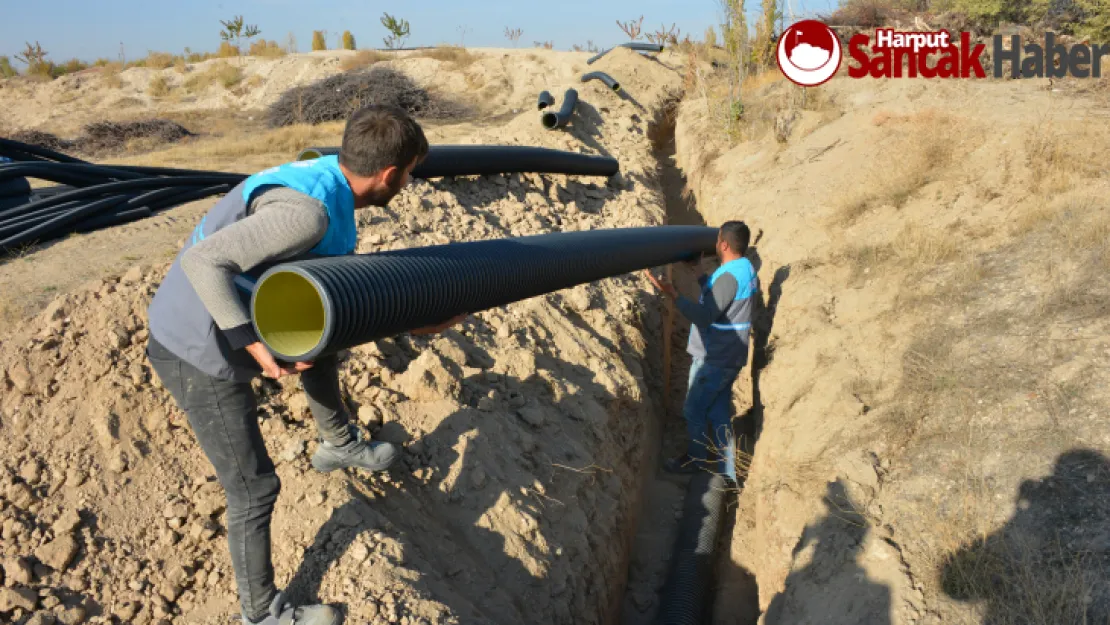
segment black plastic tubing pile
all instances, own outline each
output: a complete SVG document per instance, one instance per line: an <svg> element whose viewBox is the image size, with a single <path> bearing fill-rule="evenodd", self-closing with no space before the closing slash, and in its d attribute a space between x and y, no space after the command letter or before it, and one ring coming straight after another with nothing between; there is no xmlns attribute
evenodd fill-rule
<svg viewBox="0 0 1110 625"><path fill-rule="evenodd" d="M45 242L76 232L86 232L148 217L159 211L214 195L225 194L246 178L245 174L138 166L92 164L64 154L36 146L0 138L0 253L16 250L26 245ZM31 190L28 180L32 178L57 183L57 186Z"/></svg>

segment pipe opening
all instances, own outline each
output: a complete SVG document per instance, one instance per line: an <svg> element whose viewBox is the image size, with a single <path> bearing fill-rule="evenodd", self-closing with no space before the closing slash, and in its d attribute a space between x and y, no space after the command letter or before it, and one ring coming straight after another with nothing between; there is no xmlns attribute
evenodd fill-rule
<svg viewBox="0 0 1110 625"><path fill-rule="evenodd" d="M313 282L300 274L288 271L281 271L270 275L259 282L255 292L254 313L256 330L264 343L272 350L280 354L306 354L322 342L327 325L327 318L323 299Z"/></svg>
<svg viewBox="0 0 1110 625"><path fill-rule="evenodd" d="M549 129L553 129L557 127L558 123L558 114L551 112L542 114L542 123L545 128Z"/></svg>
<svg viewBox="0 0 1110 625"><path fill-rule="evenodd" d="M312 148L307 148L299 153L297 157L297 161L310 160L322 157L324 155L319 151Z"/></svg>

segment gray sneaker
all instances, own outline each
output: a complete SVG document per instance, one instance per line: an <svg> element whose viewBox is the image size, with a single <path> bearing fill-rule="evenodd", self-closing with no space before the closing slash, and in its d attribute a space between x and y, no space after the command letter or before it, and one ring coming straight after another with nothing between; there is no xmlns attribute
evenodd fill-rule
<svg viewBox="0 0 1110 625"><path fill-rule="evenodd" d="M355 430L355 439L343 446L336 446L326 442L321 442L311 461L312 466L318 471L325 473L344 468L358 468L370 471L382 471L388 469L399 456L397 448L390 443L366 441L361 438L361 433Z"/></svg>
<svg viewBox="0 0 1110 625"><path fill-rule="evenodd" d="M269 615L260 621L252 621L243 615L243 625L340 625L342 618L338 610L326 605L314 605L294 607L285 602L284 593L279 592L271 604L269 611Z"/></svg>

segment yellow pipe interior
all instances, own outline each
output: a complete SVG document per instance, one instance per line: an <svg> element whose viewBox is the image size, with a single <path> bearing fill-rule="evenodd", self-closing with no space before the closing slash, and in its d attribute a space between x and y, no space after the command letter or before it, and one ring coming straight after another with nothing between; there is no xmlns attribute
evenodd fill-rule
<svg viewBox="0 0 1110 625"><path fill-rule="evenodd" d="M309 353L323 340L326 323L325 307L321 295L310 281L297 273L282 271L269 276L257 286L254 298L254 320L260 336L270 348L282 354L293 355Z"/></svg>
<svg viewBox="0 0 1110 625"><path fill-rule="evenodd" d="M297 160L311 160L322 157L322 154L318 151L310 149L306 149L300 153Z"/></svg>

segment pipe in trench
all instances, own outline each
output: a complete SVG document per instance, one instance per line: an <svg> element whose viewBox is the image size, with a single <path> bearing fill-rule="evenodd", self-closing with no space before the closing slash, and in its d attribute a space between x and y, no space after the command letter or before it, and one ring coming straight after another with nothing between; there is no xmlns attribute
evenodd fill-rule
<svg viewBox="0 0 1110 625"><path fill-rule="evenodd" d="M564 127L569 121L575 110L578 99L578 94L575 89L571 88L565 92L562 105L558 111L547 110L542 114L541 119L542 125L547 129L552 130Z"/></svg>
<svg viewBox="0 0 1110 625"><path fill-rule="evenodd" d="M628 42L617 45L616 47L625 47L636 51L649 52L661 52L665 47L661 44L656 44L640 42ZM587 64L590 65L612 51L614 48L604 50L587 60Z"/></svg>
<svg viewBox="0 0 1110 625"><path fill-rule="evenodd" d="M709 613L709 602L713 594L716 549L723 520L728 481L722 476L703 471L694 475L689 482L677 539L672 556L667 580L660 594L660 609L657 625L702 625Z"/></svg>
<svg viewBox="0 0 1110 625"><path fill-rule="evenodd" d="M482 145L432 145L424 161L416 166L411 174L415 178L433 178L437 177L521 173L539 173L611 177L619 171L619 162L614 158L529 146ZM301 151L296 160L308 160L339 153L339 147L311 147Z"/></svg>
<svg viewBox="0 0 1110 625"><path fill-rule="evenodd" d="M554 105L555 101L554 96L549 91L545 90L539 94L537 104L538 110L542 110L546 108Z"/></svg>
<svg viewBox="0 0 1110 625"><path fill-rule="evenodd" d="M583 83L595 79L599 80L615 92L619 92L621 88L620 84L614 79L606 73L598 71L585 74L580 78Z"/></svg>
<svg viewBox="0 0 1110 625"><path fill-rule="evenodd" d="M457 315L473 313L593 281L696 257L715 248L717 232L714 228L691 226L663 226L570 232L405 249L372 254L312 259L279 264L266 270L257 281L250 302L252 322L263 343L279 359L301 361L426 326L438 324Z"/></svg>

